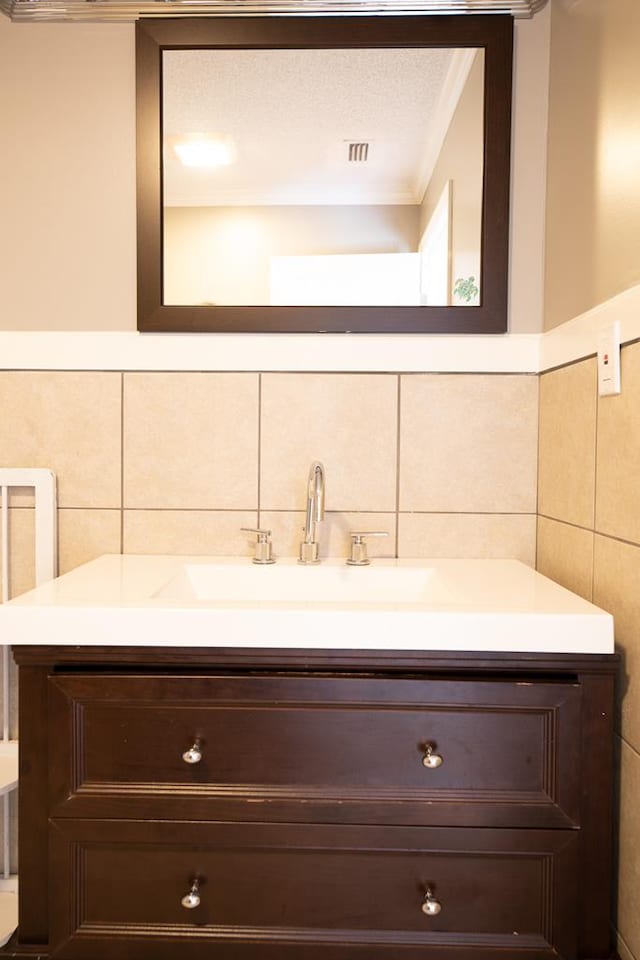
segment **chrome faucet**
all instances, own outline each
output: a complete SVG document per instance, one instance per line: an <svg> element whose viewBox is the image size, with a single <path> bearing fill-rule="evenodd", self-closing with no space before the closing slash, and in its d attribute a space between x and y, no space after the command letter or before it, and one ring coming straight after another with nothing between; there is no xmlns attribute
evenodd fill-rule
<svg viewBox="0 0 640 960"><path fill-rule="evenodd" d="M324 519L325 474L323 464L318 461L313 461L310 467L307 486L307 501L306 518L304 532L304 540L300 545L299 564L318 564L320 559L317 524Z"/></svg>

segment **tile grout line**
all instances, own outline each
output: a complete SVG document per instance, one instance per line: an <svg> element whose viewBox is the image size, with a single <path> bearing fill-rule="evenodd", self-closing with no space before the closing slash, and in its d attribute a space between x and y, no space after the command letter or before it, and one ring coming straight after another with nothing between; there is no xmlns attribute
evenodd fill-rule
<svg viewBox="0 0 640 960"><path fill-rule="evenodd" d="M120 553L124 555L124 451L124 425L125 417L124 410L125 396L124 392L125 376L124 370L120 372L120 399L121 403L120 420L120 458L121 458L120 471Z"/></svg>
<svg viewBox="0 0 640 960"><path fill-rule="evenodd" d="M399 530L400 508L400 478L401 456L401 415L402 393L402 378L400 374L397 374L397 390L396 394L397 398L396 433L396 466L395 489L395 534L394 557L399 558Z"/></svg>
<svg viewBox="0 0 640 960"><path fill-rule="evenodd" d="M536 516L535 539L535 569L538 570L538 549L540 508L540 459L541 437L541 415L542 393L542 376L538 375L538 408L537 413L538 417L537 424L536 469Z"/></svg>
<svg viewBox="0 0 640 960"><path fill-rule="evenodd" d="M257 527L261 528L261 472L262 450L262 391L263 385L262 372L258 372L258 386L257 398L258 402L257 409L257 506L256 513Z"/></svg>
<svg viewBox="0 0 640 960"><path fill-rule="evenodd" d="M615 541L632 547L636 547L640 549L640 542L630 540L608 533L600 531L596 529L578 524L552 516L545 514L538 514L538 517L544 519L590 533L596 536Z"/></svg>
<svg viewBox="0 0 640 960"><path fill-rule="evenodd" d="M591 575L591 600L594 601L595 591L596 558L597 500L598 457L599 417L600 419L600 402L598 388L598 366L596 361L595 403L596 405L595 414L594 437L594 457L593 520L592 564Z"/></svg>
<svg viewBox="0 0 640 960"><path fill-rule="evenodd" d="M619 738L637 757L640 761L640 750L633 745L622 733L616 731L616 734Z"/></svg>
<svg viewBox="0 0 640 960"><path fill-rule="evenodd" d="M617 927L614 924L614 930L616 934L622 942L624 944L625 948L628 952L632 960L636 960L636 956L630 948L625 938Z"/></svg>

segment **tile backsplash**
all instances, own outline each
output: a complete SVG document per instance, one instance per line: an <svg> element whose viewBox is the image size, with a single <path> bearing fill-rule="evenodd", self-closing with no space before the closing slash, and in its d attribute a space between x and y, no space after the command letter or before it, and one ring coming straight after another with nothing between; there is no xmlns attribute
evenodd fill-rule
<svg viewBox="0 0 640 960"><path fill-rule="evenodd" d="M640 403L640 341L622 348L622 394L598 398L596 360L591 358L540 376L540 461L537 566L541 572L614 614L616 647L623 661L618 687L617 747L620 760L618 890L618 946L620 957L640 958L640 914L637 897L640 886L640 685Z"/></svg>
<svg viewBox="0 0 640 960"><path fill-rule="evenodd" d="M300 538L308 468L312 459L322 459L327 472L326 519L321 535L324 556L344 556L351 528L381 529L390 536L371 542L372 556L515 557L534 564L537 465L538 377L526 375L439 374L60 372L0 371L0 464L8 466L48 466L57 473L59 486L59 544L61 573L103 552L165 552L251 555L251 537L239 529L259 523L272 528L276 554L295 555ZM12 522L16 530L16 587L24 588L29 578L27 550L30 504L25 498L12 499Z"/></svg>

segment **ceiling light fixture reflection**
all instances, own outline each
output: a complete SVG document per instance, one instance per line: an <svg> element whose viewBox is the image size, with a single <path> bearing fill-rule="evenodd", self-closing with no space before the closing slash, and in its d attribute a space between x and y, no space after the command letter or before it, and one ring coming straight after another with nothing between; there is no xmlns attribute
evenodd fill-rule
<svg viewBox="0 0 640 960"><path fill-rule="evenodd" d="M235 160L235 147L230 137L204 134L193 134L179 139L173 144L173 148L183 165L188 167L211 168L230 165Z"/></svg>

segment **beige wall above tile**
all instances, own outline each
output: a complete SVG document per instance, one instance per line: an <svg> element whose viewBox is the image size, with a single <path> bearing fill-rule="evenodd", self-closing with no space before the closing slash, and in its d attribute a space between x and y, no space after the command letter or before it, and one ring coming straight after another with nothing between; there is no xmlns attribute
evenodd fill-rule
<svg viewBox="0 0 640 960"><path fill-rule="evenodd" d="M619 396L600 397L598 401L598 439L596 485L596 529L600 532L619 537L640 544L640 342L623 348L621 374L622 392Z"/></svg>
<svg viewBox="0 0 640 960"><path fill-rule="evenodd" d="M539 475L538 511L541 515L593 529L595 486L596 413L596 360L590 359L543 375L540 379Z"/></svg>
<svg viewBox="0 0 640 960"><path fill-rule="evenodd" d="M44 467L52 469L57 475L59 507L119 508L121 502L121 374L94 372L11 372L0 372L0 466L19 467Z"/></svg>
<svg viewBox="0 0 640 960"><path fill-rule="evenodd" d="M536 513L536 477L538 398L537 377L502 375L417 375L401 377L400 496L400 511Z"/></svg>
<svg viewBox="0 0 640 960"><path fill-rule="evenodd" d="M260 505L262 510L300 510L306 507L306 484L310 463L317 458L326 468L326 509L333 511L367 511L372 512L396 510L397 412L397 377L392 375L326 374L264 374L262 378L261 475L261 492Z"/></svg>
<svg viewBox="0 0 640 960"><path fill-rule="evenodd" d="M174 373L131 373L124 376L124 506L130 508L198 509L258 509L258 374Z"/></svg>

